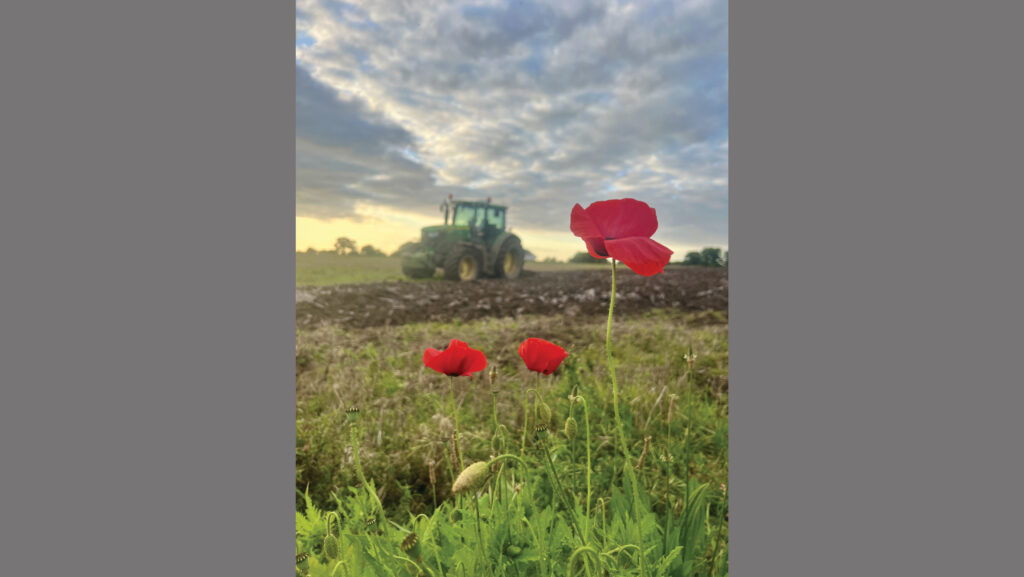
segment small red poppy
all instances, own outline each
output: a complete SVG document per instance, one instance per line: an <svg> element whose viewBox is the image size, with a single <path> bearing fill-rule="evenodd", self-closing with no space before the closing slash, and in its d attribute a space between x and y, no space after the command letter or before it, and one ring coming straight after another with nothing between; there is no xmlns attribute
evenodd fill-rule
<svg viewBox="0 0 1024 577"><path fill-rule="evenodd" d="M529 338L522 342L519 348L519 353L529 370L548 375L554 372L569 354L561 347L548 341L537 338Z"/></svg>
<svg viewBox="0 0 1024 577"><path fill-rule="evenodd" d="M674 252L650 238L659 227L655 210L642 201L627 198L594 202L585 209L577 203L572 210L570 227L573 233L584 240L591 255L596 258L613 258L622 262L635 272L643 276L650 276L662 272Z"/></svg>
<svg viewBox="0 0 1024 577"><path fill-rule="evenodd" d="M483 370L487 364L486 357L481 351L471 348L464 342L457 339L452 339L447 347L442 350L430 348L425 350L423 358L424 365L438 372L451 376L465 376Z"/></svg>

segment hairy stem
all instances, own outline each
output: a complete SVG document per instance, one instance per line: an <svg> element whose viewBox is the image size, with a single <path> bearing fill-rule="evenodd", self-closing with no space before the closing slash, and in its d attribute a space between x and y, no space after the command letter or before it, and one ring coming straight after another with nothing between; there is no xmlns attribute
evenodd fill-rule
<svg viewBox="0 0 1024 577"><path fill-rule="evenodd" d="M612 280L609 304L609 310L606 331L606 347L605 345L607 363L612 383L613 395L613 403L615 422L621 450L628 463L631 459L625 437L619 410L619 396L617 382L612 354L611 345L612 324L616 290L616 261L612 258Z"/></svg>

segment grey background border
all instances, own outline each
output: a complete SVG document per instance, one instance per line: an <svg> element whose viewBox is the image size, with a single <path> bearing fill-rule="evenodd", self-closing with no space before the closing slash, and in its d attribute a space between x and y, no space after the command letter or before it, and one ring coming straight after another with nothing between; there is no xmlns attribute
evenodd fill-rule
<svg viewBox="0 0 1024 577"><path fill-rule="evenodd" d="M154 575L288 575L293 552L294 136L294 14L292 4L262 6L241 0L230 3L166 3L143 7L134 2L4 5L0 10L0 64L5 76L0 111L0 248L5 271L0 309L0 574L135 573ZM735 575L1013 575L1021 539L1019 333L1020 194L1021 10L1002 3L869 2L843 3L731 1L730 165L732 568Z"/></svg>

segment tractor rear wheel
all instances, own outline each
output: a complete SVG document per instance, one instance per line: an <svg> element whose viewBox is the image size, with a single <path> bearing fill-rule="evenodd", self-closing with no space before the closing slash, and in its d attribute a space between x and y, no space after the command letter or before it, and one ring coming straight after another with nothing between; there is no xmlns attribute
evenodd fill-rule
<svg viewBox="0 0 1024 577"><path fill-rule="evenodd" d="M447 256L444 263L444 275L446 279L463 281L472 280L479 278L481 272L482 264L479 254L476 250L466 247L455 247Z"/></svg>
<svg viewBox="0 0 1024 577"><path fill-rule="evenodd" d="M511 279L515 279L519 277L522 271L525 258L525 253L521 246L521 242L516 238L511 238L504 243L497 255L495 265L495 275L500 278Z"/></svg>

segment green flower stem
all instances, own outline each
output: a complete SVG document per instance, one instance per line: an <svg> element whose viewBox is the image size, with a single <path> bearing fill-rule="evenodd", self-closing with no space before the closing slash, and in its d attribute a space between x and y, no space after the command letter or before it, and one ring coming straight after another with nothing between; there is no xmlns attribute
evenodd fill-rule
<svg viewBox="0 0 1024 577"><path fill-rule="evenodd" d="M589 421L589 410L584 397L577 396L576 401L583 403L586 435L587 468L586 475L587 490L586 505L586 516L584 520L584 532L586 541L589 542L589 523L591 512L591 497L592 493L591 478L591 443Z"/></svg>
<svg viewBox="0 0 1024 577"><path fill-rule="evenodd" d="M609 305L609 311L606 329L606 357L612 383L613 393L613 403L615 422L620 444L620 448L628 463L631 459L627 445L619 409L619 396L617 382L611 348L611 338L613 315L616 290L616 262L613 258L611 262L612 268L612 281Z"/></svg>
<svg viewBox="0 0 1024 577"><path fill-rule="evenodd" d="M482 559L488 568L488 574L493 576L493 572L490 561L488 560L484 543L482 536L481 525L481 520L479 510L479 499L477 491L473 491L474 499L474 503L477 521L478 542L482 558Z"/></svg>
<svg viewBox="0 0 1024 577"><path fill-rule="evenodd" d="M550 475L557 489L557 492L564 505L569 511L569 519L575 533L580 537L581 541L585 539L584 534L580 532L579 526L576 521L576 510L574 504L567 499L566 494L554 469L553 463L550 457L550 453L547 447L546 443L542 443L541 448L546 458L549 468Z"/></svg>
<svg viewBox="0 0 1024 577"><path fill-rule="evenodd" d="M459 467L460 471L465 468L463 463L462 452L460 448L459 437L459 427L458 412L455 397L453 380L454 382L454 377L449 376L452 410L454 420L455 432L455 447L457 456L459 463Z"/></svg>

